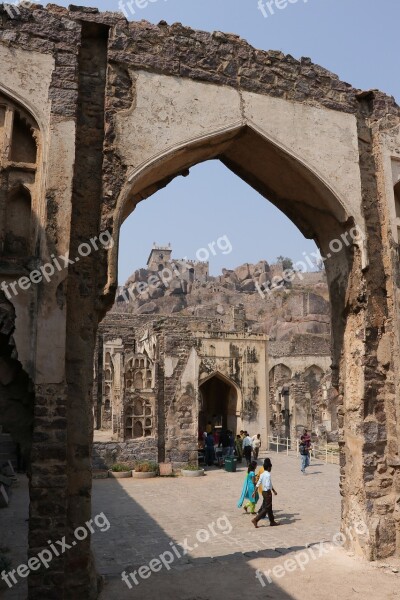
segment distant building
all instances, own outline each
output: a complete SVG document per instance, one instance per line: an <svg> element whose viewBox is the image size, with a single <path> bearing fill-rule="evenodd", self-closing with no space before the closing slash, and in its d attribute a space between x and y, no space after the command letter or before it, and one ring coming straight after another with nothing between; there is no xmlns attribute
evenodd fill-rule
<svg viewBox="0 0 400 600"><path fill-rule="evenodd" d="M242 429L261 434L264 445L271 434L295 439L300 429L305 427L320 434L327 434L337 429L337 393L331 388L329 336L314 332L316 315L310 326L307 315L324 312L324 300L315 294L300 291L289 303L298 316L304 319L303 328L305 333L298 332L296 323L288 323L294 330L290 335L269 341L265 334L252 332L253 321L248 322L244 305L201 303L192 307L191 314L161 314L156 302L163 302L164 309L177 302L176 290L184 297L190 284L178 279L154 301L146 290L144 305L142 295L137 311L152 309L153 313L134 314L120 310L124 305L118 302L119 311L109 313L99 327L95 364L94 405L95 428L107 431L112 443L94 444L99 467L112 446L115 460L151 459L159 462L170 461L178 464L196 460L199 435L210 420L213 425L229 428L236 434ZM182 261L172 260L172 248L154 245L148 260L148 268L137 271L131 279L144 281L153 273L179 265ZM213 298L224 291L224 283L208 277L208 264L185 260L186 272L205 279L208 296ZM252 267L248 264L242 273L244 278ZM196 279L199 289L204 285Z"/></svg>
<svg viewBox="0 0 400 600"><path fill-rule="evenodd" d="M167 246L158 246L155 242L154 244L147 261L147 266L150 271L160 271L164 269L171 261L172 249L170 244Z"/></svg>

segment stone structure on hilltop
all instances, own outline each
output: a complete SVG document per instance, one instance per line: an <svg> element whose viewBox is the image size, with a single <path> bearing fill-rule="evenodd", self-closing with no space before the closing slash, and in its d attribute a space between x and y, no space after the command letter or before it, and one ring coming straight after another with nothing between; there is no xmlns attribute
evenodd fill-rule
<svg viewBox="0 0 400 600"><path fill-rule="evenodd" d="M301 278L275 291L273 297L263 298L255 288L263 274L282 274L280 266L261 261L256 265L246 264L216 277L208 275L208 264L174 260L171 248L154 245L146 268L137 270L120 289L113 309L100 325L95 363L94 405L96 427L109 433L110 443L94 443L95 466L104 466L121 459L132 461L141 458L179 463L196 460L198 436L209 420L238 433L242 429L261 433L265 445L268 436L277 435L297 440L299 430L306 427L320 436L337 439L337 392L331 387L330 354L329 305L325 299L327 289L325 273L303 274Z"/></svg>
<svg viewBox="0 0 400 600"><path fill-rule="evenodd" d="M371 560L400 554L400 289L399 260L400 110L394 99L376 90L360 91L307 58L297 59L277 51L260 51L232 33L198 31L180 24L129 22L119 13L100 13L96 8L0 4L0 239L2 288L7 302L1 301L5 327L0 346L0 390L10 433L21 437L30 456L29 556L36 556L52 540L70 539L77 527L91 518L91 482L93 362L98 326L115 301L120 226L139 204L178 176L188 176L191 167L207 160L218 160L286 214L308 239L314 239L324 257L332 322L332 387L337 390L343 529L353 531L347 547ZM97 597L98 591L88 536L60 559L29 575L29 600L59 597ZM255 325L254 333L267 333L268 319L256 302L245 313ZM277 335L283 343L286 329L299 327L293 320L277 324ZM319 315L311 315L306 327L317 331L324 327ZM216 283L210 297L239 293ZM273 302L285 302L279 292Z"/></svg>

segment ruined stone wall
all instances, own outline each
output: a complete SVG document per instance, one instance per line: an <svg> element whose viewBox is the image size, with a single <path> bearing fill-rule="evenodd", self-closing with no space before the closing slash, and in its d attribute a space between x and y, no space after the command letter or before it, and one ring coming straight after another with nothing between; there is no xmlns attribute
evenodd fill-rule
<svg viewBox="0 0 400 600"><path fill-rule="evenodd" d="M296 334L291 340L281 340L277 341L271 340L269 343L269 353L272 358L277 359L281 357L302 356L330 356L330 340L326 336L312 335L300 335Z"/></svg>
<svg viewBox="0 0 400 600"><path fill-rule="evenodd" d="M92 461L93 469L98 470L110 469L115 463L122 463L134 468L136 463L142 460L158 462L158 449L156 440L152 439L145 439L132 442L93 442Z"/></svg>
<svg viewBox="0 0 400 600"><path fill-rule="evenodd" d="M256 50L233 34L198 32L178 24L127 23L121 16L73 7L69 10L51 5L46 10L33 4L30 10L20 6L14 19L1 7L0 52L3 88L34 114L41 132L46 134L46 170L38 200L38 259L45 261L53 253L74 256L79 243L109 228L117 240L117 229L138 200L145 198L200 160L221 155L226 164L288 214L307 236L317 238L322 251L328 251L329 241L357 222L366 233L365 241L346 250L327 270L332 305L333 337L333 384L340 394L339 420L344 524L351 526L365 520L369 533L352 541L353 549L373 559L400 551L399 378L400 367L398 323L398 268L391 220L393 195L387 158L400 147L392 133L399 126L400 112L393 100L376 91L362 94L306 58L298 61L279 52ZM97 324L112 303L117 281L116 250L99 252L55 275L51 282L38 288L36 309L26 304L18 309L37 316L32 341L32 375L36 393L32 457L30 524L30 556L37 555L47 544L49 530L53 539L61 539L90 517L91 397L93 355ZM241 126L240 136L228 153L229 133L211 149L190 148L191 156L181 162L174 156L141 179L136 188L124 189L128 172L139 165L126 155L128 142L118 137L120 124L137 101L146 101L137 95L139 79L141 89L154 90L154 81L161 82L176 108L168 133L174 146L182 142L178 129L180 119L185 137L195 137L205 122L212 132L226 122L226 112ZM95 597L97 593L88 539L69 552L67 560L54 560L49 571L30 574L30 598L54 597L54 586L68 597ZM201 87L205 107L210 105L208 93L222 101L194 124L180 106L173 88L175 79L180 78L179 91ZM150 102L137 127L147 127L145 136L129 135L129 149L145 160L140 141L144 139L149 158L155 158L150 141L166 132L158 125L156 105ZM313 130L320 144L299 147L290 142L284 120L271 119L265 102L278 118L292 110L301 132ZM267 140L282 133L280 141L293 152L288 160L249 126L258 118ZM282 172L288 173L288 164L297 166L289 172L293 190L301 190L303 201L288 196ZM264 182L266 155L279 165ZM329 139L338 152L339 170L329 151ZM172 403L176 386L170 377L167 402ZM28 324L15 334L30 338ZM315 177L315 171L324 172L326 187ZM345 142L336 143L333 134L340 130ZM257 155L264 157L258 172ZM21 64L18 72L13 68L16 60ZM299 143L309 138L298 134ZM394 139L392 149L386 139Z"/></svg>

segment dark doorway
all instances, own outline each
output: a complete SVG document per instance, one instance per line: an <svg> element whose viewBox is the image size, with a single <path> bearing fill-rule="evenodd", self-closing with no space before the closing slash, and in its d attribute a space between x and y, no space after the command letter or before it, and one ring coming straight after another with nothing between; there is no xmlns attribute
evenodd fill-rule
<svg viewBox="0 0 400 600"><path fill-rule="evenodd" d="M199 427L201 431L205 430L208 423L211 422L213 428L221 428L230 430L236 435L237 423L236 407L237 403L237 392L234 386L225 381L217 375L209 379L200 386L200 400Z"/></svg>

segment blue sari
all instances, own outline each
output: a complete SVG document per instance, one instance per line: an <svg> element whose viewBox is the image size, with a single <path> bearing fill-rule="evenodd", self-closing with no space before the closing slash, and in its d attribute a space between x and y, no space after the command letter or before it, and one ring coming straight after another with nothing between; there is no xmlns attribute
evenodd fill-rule
<svg viewBox="0 0 400 600"><path fill-rule="evenodd" d="M240 499L237 505L240 509L242 506L244 501L247 500L251 502L256 504L259 499L259 495L257 490L255 496L252 496L256 488L253 482L253 478L255 477L255 472L251 471L251 472L247 474L243 485L242 492Z"/></svg>

